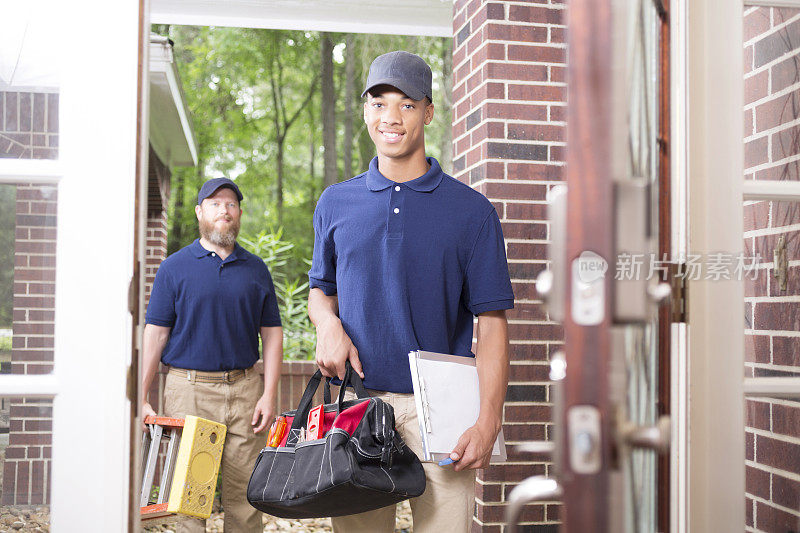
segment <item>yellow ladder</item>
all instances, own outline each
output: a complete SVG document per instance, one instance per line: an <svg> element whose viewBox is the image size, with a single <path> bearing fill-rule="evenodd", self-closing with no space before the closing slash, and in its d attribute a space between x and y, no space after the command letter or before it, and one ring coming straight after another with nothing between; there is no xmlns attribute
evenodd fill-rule
<svg viewBox="0 0 800 533"><path fill-rule="evenodd" d="M185 419L147 416L144 422L148 429L143 435L142 450L142 469L143 475L140 501L142 521L150 521L179 514L200 518L208 518L211 512L227 426L188 414ZM162 439L168 439L167 450L163 466L158 496L154 503L150 500Z"/></svg>

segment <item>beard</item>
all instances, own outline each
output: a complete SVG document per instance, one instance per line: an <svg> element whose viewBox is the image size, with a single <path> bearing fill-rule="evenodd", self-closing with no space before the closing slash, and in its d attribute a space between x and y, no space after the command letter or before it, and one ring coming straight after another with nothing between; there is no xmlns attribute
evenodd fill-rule
<svg viewBox="0 0 800 533"><path fill-rule="evenodd" d="M228 231L221 231L215 228L215 224L204 219L201 219L199 223L199 228L201 236L211 243L228 249L234 245L240 229L240 223L237 221L232 221Z"/></svg>

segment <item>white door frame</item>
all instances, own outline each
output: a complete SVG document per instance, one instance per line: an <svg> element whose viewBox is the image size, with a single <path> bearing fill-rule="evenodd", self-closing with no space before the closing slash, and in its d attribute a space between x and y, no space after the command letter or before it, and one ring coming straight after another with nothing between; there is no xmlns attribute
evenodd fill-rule
<svg viewBox="0 0 800 533"><path fill-rule="evenodd" d="M76 0L72 2L49 2L39 16L63 21L50 46L62 66L59 99L59 161L0 160L0 183L34 182L58 184L54 373L46 376L0 376L0 395L54 396L51 502L51 524L54 531L125 531L128 525L129 404L125 390L131 351L131 321L128 309L128 287L132 274L137 115L137 74L138 70L140 1L109 2L100 0ZM78 24L78 18L87 12L103 22L88 29Z"/></svg>
<svg viewBox="0 0 800 533"><path fill-rule="evenodd" d="M744 371L744 297L743 280L706 280L690 281L688 287L688 356L682 359L687 379L682 399L688 423L676 444L676 449L686 451L686 456L677 460L685 491L673 505L689 505L673 525L673 531L743 531L745 526L744 495L745 462L743 381ZM683 142L675 150L684 151L688 202L688 251L702 255L723 251L735 254L743 252L742 184L743 180L743 6L741 0L680 0L675 24L685 25L685 53L678 76L685 76L685 128L677 132Z"/></svg>

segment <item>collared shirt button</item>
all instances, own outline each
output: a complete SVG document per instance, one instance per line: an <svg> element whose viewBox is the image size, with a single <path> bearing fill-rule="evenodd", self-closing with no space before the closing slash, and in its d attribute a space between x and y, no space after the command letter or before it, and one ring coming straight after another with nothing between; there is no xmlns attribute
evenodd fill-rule
<svg viewBox="0 0 800 533"><path fill-rule="evenodd" d="M398 192L401 190L400 186L395 186L395 191L399 191Z"/></svg>
<svg viewBox="0 0 800 533"><path fill-rule="evenodd" d="M400 210L398 209L400 208L394 208L394 213L397 214L398 214Z"/></svg>
<svg viewBox="0 0 800 533"><path fill-rule="evenodd" d="M212 257L215 257L216 255L213 251L211 254Z"/></svg>

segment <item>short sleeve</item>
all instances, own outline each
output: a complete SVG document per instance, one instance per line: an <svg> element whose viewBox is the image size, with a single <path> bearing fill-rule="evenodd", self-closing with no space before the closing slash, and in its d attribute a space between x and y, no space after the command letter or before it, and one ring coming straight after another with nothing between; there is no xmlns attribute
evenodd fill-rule
<svg viewBox="0 0 800 533"><path fill-rule="evenodd" d="M313 222L314 228L314 245L311 268L308 273L309 279L309 288L319 288L328 296L337 295L336 274L336 251L328 221L330 217L325 215L326 207L324 201L325 195L324 191L315 209Z"/></svg>
<svg viewBox="0 0 800 533"><path fill-rule="evenodd" d="M176 293L169 274L167 264L162 263L157 272L154 280L146 313L145 323L166 327L173 327L176 320L175 302L176 298Z"/></svg>
<svg viewBox="0 0 800 533"><path fill-rule="evenodd" d="M264 299L260 322L260 327L278 327L282 325L275 288L271 277L268 270L265 266L267 280L267 293Z"/></svg>
<svg viewBox="0 0 800 533"><path fill-rule="evenodd" d="M478 234L474 244L471 257L467 266L465 280L465 302L468 309L475 315L490 311L509 309L514 308L514 298L510 280L501 225L496 211L492 210L484 222Z"/></svg>

